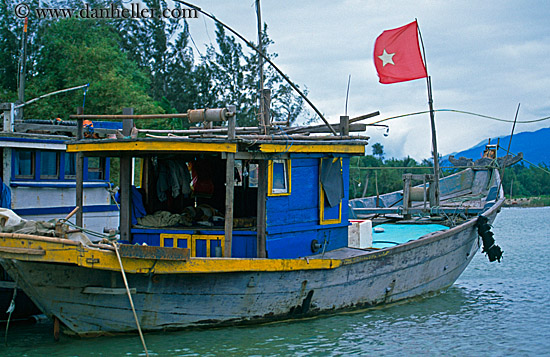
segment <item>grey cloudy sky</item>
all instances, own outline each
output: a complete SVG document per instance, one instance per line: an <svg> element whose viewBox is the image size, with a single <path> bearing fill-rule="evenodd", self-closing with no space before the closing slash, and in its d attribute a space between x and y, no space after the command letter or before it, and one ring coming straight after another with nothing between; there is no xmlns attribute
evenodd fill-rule
<svg viewBox="0 0 550 357"><path fill-rule="evenodd" d="M428 109L425 79L386 85L380 84L373 64L373 48L375 39L382 31L407 24L417 18L425 45L428 69L432 82L435 109L457 109L512 120L519 102L521 106L518 121L550 117L550 1L438 1L420 0L366 1L356 0L338 1L320 0L314 1L262 0L262 20L267 23L269 36L275 43L270 50L279 54L275 62L294 82L309 89L309 97L331 122L337 122L340 115L344 114L346 88L349 74L351 79L348 113L351 117L379 110L379 119ZM439 152L443 155L469 148L487 138L509 134L513 125L461 114L444 112L436 114ZM368 129L367 134L371 136L370 143L381 142L388 157L411 157L422 159L431 156L429 114L388 121L391 133L385 138L381 129ZM254 0L194 0L194 4L211 13L251 40L256 41L256 18ZM215 40L213 21L202 16L190 21L192 35L198 46ZM550 120L533 124L518 124L515 132L530 131L550 126Z"/></svg>

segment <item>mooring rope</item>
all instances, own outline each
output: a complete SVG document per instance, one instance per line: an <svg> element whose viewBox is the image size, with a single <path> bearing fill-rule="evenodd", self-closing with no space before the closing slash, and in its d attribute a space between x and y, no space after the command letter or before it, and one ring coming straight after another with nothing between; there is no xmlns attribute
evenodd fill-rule
<svg viewBox="0 0 550 357"><path fill-rule="evenodd" d="M5 344L7 347L8 343L8 332L11 319L13 311L15 310L15 301L17 294L17 289L19 276L17 276L15 283L13 297L12 295L12 300L8 309L6 312L9 313L6 326L5 335Z"/></svg>
<svg viewBox="0 0 550 357"><path fill-rule="evenodd" d="M149 356L148 351L138 319L133 302L128 284L123 266L118 249L118 248L115 242L111 242L112 246L114 247L115 251L121 270L122 275L126 290L129 300L133 313L138 331L140 336L141 341L147 357Z"/></svg>

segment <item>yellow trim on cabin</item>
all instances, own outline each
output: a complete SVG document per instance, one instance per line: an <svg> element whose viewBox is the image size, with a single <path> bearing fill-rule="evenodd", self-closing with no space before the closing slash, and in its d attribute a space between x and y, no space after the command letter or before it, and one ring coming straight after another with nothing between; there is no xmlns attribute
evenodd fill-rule
<svg viewBox="0 0 550 357"><path fill-rule="evenodd" d="M257 272L279 272L305 270L335 269L344 263L339 259L307 259L303 258L289 259L243 258L191 258L187 261L181 260L160 260L148 258L133 258L121 257L125 273L157 274L204 273ZM75 242L65 240L46 237L41 241L41 237L31 238L10 237L6 234L0 237L0 259L14 259L22 261L31 261L58 264L70 264L86 268L120 272L120 266L114 251L105 249L84 246Z"/></svg>
<svg viewBox="0 0 550 357"><path fill-rule="evenodd" d="M332 219L324 219L325 199L325 194L324 194L321 180L322 158L319 161L319 187L320 207L320 217L319 224L322 225L337 224L341 223L342 217L342 200L340 200L339 207L339 217ZM335 163L338 158L334 158L333 161ZM342 158L339 158L340 161L342 162Z"/></svg>
<svg viewBox="0 0 550 357"><path fill-rule="evenodd" d="M266 153L341 153L358 154L365 155L365 145L355 145L335 144L337 145L323 144L318 145L312 144L305 145L303 144L294 144L290 143L287 145L262 143L260 146L260 151Z"/></svg>
<svg viewBox="0 0 550 357"><path fill-rule="evenodd" d="M187 244L187 248L191 250L190 251L191 257L196 257L196 240L206 240L206 256L211 258L211 241L221 241L221 255L223 256L225 249L225 237L222 235L212 235L184 234L180 234L160 233L160 247L166 247L165 242L166 239L173 239L173 247L178 247L178 240L185 240Z"/></svg>
<svg viewBox="0 0 550 357"><path fill-rule="evenodd" d="M268 196L287 196L291 194L291 170L292 172L291 160L269 160L268 163ZM287 185L288 183L288 192L278 193L273 193L273 165L274 161L284 161L285 163L285 169L287 173L288 180Z"/></svg>
<svg viewBox="0 0 550 357"><path fill-rule="evenodd" d="M237 144L233 143L209 143L195 142L173 141L121 141L119 142L99 142L81 143L67 144L67 152L85 152L126 151L143 151L166 152L224 152L237 153Z"/></svg>
<svg viewBox="0 0 550 357"><path fill-rule="evenodd" d="M338 218L330 219L324 219L324 196L323 192L321 192L320 207L320 225L338 224L341 223L342 215L342 202L340 202L339 207L339 216Z"/></svg>

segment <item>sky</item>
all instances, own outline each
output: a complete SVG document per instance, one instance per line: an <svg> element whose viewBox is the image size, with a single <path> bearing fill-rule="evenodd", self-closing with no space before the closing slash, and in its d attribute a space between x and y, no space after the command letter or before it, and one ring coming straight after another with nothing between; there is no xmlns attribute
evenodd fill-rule
<svg viewBox="0 0 550 357"><path fill-rule="evenodd" d="M550 116L550 1L522 1L394 0L390 1L352 0L340 1L318 0L313 1L263 0L261 4L262 19L268 26L268 33L274 43L269 50L278 54L274 63L297 84L308 89L309 98L331 123L336 123L345 112L346 88L351 74L348 115L353 117L380 110L381 115L365 122L371 122L393 116L428 110L426 79L392 84L380 84L373 63L374 40L385 30L400 27L417 19L424 43L429 74L431 78L435 109L452 109L472 112L513 121L519 103L520 107L515 133L550 127L550 120L529 124L519 122ZM491 137L510 135L513 124L450 112L440 112L435 114L439 155L445 155L467 149ZM388 137L381 128L371 127L364 134L370 136L370 145L378 142L383 145L386 157L403 158L407 156L420 160L431 156L431 134L429 113L386 121L390 128ZM212 14L253 42L257 40L255 0L194 0L194 4ZM189 19L191 36L200 49L215 39L213 21L202 15L197 19Z"/></svg>

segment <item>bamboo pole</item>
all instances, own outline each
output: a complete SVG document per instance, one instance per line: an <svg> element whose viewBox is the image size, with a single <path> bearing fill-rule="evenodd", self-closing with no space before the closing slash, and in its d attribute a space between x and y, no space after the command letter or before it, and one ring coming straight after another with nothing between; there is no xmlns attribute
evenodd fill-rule
<svg viewBox="0 0 550 357"><path fill-rule="evenodd" d="M175 118L187 118L189 114L185 113L165 114L146 114L142 115L126 114L123 113L122 115L99 115L95 114L69 115L70 119L95 120L111 120L134 119L152 119Z"/></svg>

